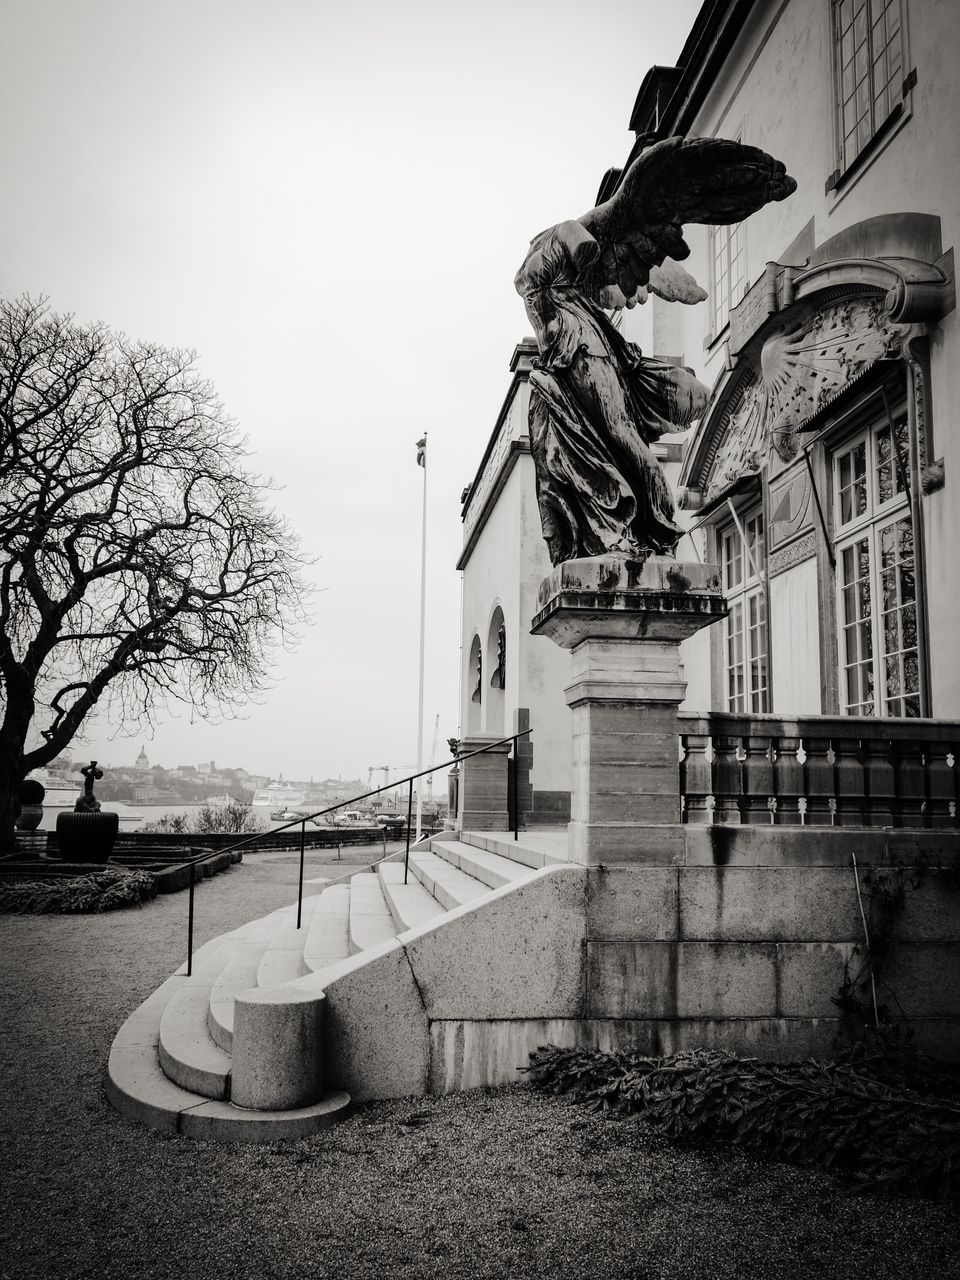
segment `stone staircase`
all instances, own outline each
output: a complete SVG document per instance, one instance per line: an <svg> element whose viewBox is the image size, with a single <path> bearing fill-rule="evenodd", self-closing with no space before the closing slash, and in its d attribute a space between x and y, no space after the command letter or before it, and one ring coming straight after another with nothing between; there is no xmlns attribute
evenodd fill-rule
<svg viewBox="0 0 960 1280"><path fill-rule="evenodd" d="M401 853L379 863L375 870L356 873L303 900L301 929L296 929L296 903L218 937L196 951L190 978L182 967L130 1016L116 1037L109 1059L107 1089L111 1102L122 1114L153 1127L197 1138L227 1141L268 1141L306 1136L342 1118L351 1102L348 1090L320 1083L332 1073L326 1068L325 986L335 978L345 976L458 917L478 911L566 862L556 846L514 843L507 835L452 833L447 838L432 838L411 849L407 884Z"/></svg>

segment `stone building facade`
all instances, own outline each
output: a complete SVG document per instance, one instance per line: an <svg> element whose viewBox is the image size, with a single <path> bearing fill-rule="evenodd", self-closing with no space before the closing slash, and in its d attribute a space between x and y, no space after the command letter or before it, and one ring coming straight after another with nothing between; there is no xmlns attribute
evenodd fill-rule
<svg viewBox="0 0 960 1280"><path fill-rule="evenodd" d="M623 167L649 143L677 134L737 138L781 158L799 185L793 198L766 207L739 227L688 227L689 269L710 293L698 307L651 301L619 316L622 331L646 352L690 365L712 392L699 425L658 445L688 529L677 554L720 565L729 617L684 643L688 710L764 715L847 715L897 719L960 718L960 329L955 300L954 249L960 227L960 172L955 123L960 116L960 28L948 0L707 0L674 67L653 67L642 82L630 124L636 141ZM529 632L538 583L550 567L541 539L526 429L525 371L534 348L525 342L515 352L507 400L464 506L463 727L504 733L533 724L533 742L520 766L525 811L533 822L561 819L569 787L569 726L563 696L569 656ZM615 191L621 169L606 174L597 198Z"/></svg>

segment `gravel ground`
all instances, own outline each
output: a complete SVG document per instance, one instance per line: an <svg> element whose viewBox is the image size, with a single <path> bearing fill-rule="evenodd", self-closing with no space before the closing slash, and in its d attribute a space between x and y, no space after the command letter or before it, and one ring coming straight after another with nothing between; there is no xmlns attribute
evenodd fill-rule
<svg viewBox="0 0 960 1280"><path fill-rule="evenodd" d="M648 1134L637 1119L607 1120L519 1085L438 1099L408 1099L362 1106L344 1124L312 1139L263 1147L221 1146L164 1136L119 1118L104 1100L103 1073L112 1038L123 1019L182 959L187 896L180 894L107 916L0 917L5 959L0 987L3 1165L0 1278L140 1277L188 1280L212 1277L511 1277L535 1280L697 1280L750 1277L763 1280L960 1278L960 1233L955 1206L853 1194L828 1176L718 1150L681 1151ZM260 854L198 888L197 943L292 900L297 858ZM327 851L309 856L308 875L339 874ZM371 856L352 849L343 862L360 863Z"/></svg>

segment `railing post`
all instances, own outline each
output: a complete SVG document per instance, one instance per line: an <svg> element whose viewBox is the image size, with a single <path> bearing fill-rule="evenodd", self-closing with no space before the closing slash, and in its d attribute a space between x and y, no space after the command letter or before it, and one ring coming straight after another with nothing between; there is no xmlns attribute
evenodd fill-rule
<svg viewBox="0 0 960 1280"><path fill-rule="evenodd" d="M958 791L958 744L945 741L934 740L926 743L926 784L925 825L936 828L950 828L958 825L957 795Z"/></svg>
<svg viewBox="0 0 960 1280"><path fill-rule="evenodd" d="M804 765L805 825L833 825L833 755L830 738L821 734L817 736L803 732L802 745L805 756ZM816 721L813 721L810 726L816 734Z"/></svg>
<svg viewBox="0 0 960 1280"><path fill-rule="evenodd" d="M300 825L300 851L298 885L297 929L301 929L303 884L304 876L305 842L305 818Z"/></svg>
<svg viewBox="0 0 960 1280"><path fill-rule="evenodd" d="M408 793L408 810L406 828L406 843L404 869L404 884L406 885L408 881L408 875L410 844L411 825L413 802L413 778L410 779Z"/></svg>
<svg viewBox="0 0 960 1280"><path fill-rule="evenodd" d="M878 735L863 736L860 741L864 764L865 796L863 825L870 827L887 827L893 825L893 802L896 793L891 741Z"/></svg>
<svg viewBox="0 0 960 1280"><path fill-rule="evenodd" d="M511 758L512 766L509 770L509 779L511 784L512 796L513 831L515 843L518 839L519 819L518 794L518 738L514 737L512 743L512 754Z"/></svg>
<svg viewBox="0 0 960 1280"><path fill-rule="evenodd" d="M744 757L742 764L742 777L741 820L748 825L768 825L774 823L773 737L765 726L761 724L754 727L760 731L749 733L742 738Z"/></svg>
<svg viewBox="0 0 960 1280"><path fill-rule="evenodd" d="M803 766L799 761L800 739L797 725L791 724L772 741L773 753L773 791L776 804L774 820L778 825L801 825L803 818L800 802L804 795Z"/></svg>
<svg viewBox="0 0 960 1280"><path fill-rule="evenodd" d="M867 787L866 774L866 757L859 737L839 734L832 738L834 777L834 793L836 800L835 821L837 825L861 827L868 824L865 820L865 800Z"/></svg>
<svg viewBox="0 0 960 1280"><path fill-rule="evenodd" d="M711 752L710 723L705 718L692 722L681 722L681 728L688 730L680 735L681 758L679 764L680 788L682 806L681 821L690 824L703 824L711 822L712 769L711 760L708 756Z"/></svg>
<svg viewBox="0 0 960 1280"><path fill-rule="evenodd" d="M923 826L923 813L926 796L924 753L924 746L922 742L907 738L894 741L894 762L896 793L893 808L893 822L895 826L913 828Z"/></svg>
<svg viewBox="0 0 960 1280"><path fill-rule="evenodd" d="M715 799L714 822L723 825L738 825L743 821L740 804L743 791L740 736L730 730L730 726L724 726L729 731L713 734L713 792Z"/></svg>
<svg viewBox="0 0 960 1280"><path fill-rule="evenodd" d="M188 907L188 943L187 976L192 976L192 959L194 924L194 908L196 863L191 860L190 869L189 898Z"/></svg>

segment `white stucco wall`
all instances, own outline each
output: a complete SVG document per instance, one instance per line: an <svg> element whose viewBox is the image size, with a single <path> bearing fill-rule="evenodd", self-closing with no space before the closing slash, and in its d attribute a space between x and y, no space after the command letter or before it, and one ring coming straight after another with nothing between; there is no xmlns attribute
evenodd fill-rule
<svg viewBox="0 0 960 1280"><path fill-rule="evenodd" d="M506 687L503 694L505 734L511 732L517 707L527 707L532 728L533 760L530 781L536 791L570 791L570 715L562 693L569 679L569 654L546 638L530 636L530 625L536 611L538 586L551 567L541 528L535 492L534 464L527 451L508 459L510 442L527 438L528 387L520 381L501 423L500 431L466 511L465 538L482 522L482 528L464 569L462 638L464 671L462 689L461 726L469 724L470 699L476 680L469 661L473 636L479 633L485 654L490 621L497 604L503 609L507 642ZM485 663L481 709L481 731L491 732L490 707L496 694L489 688L490 666ZM483 505L507 465L510 471L493 507L483 514Z"/></svg>
<svg viewBox="0 0 960 1280"><path fill-rule="evenodd" d="M469 723L469 702L476 683L475 673L469 666L473 636L479 634L484 657L480 730L488 733L490 673L487 657L487 639L491 620L497 605L503 610L507 636L505 706L505 723L512 724L512 714L517 705L516 697L520 672L518 646L510 641L517 635L519 624L519 562L517 554L508 554L508 548L519 548L520 532L520 477L514 467L471 555L464 576L463 609L463 641L464 667L462 691L461 725Z"/></svg>
<svg viewBox="0 0 960 1280"><path fill-rule="evenodd" d="M572 760L570 714L562 691L570 681L570 654L546 637L530 635L530 622L537 610L537 596L540 583L552 569L543 537L535 490L535 470L532 456L523 456L517 469L521 474L522 574L520 583L521 617L527 624L521 627L519 639L523 671L523 685L530 709L534 748L531 782L536 791L569 791Z"/></svg>

